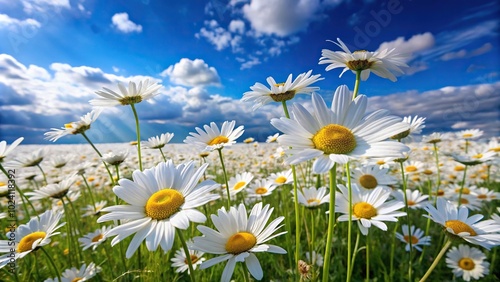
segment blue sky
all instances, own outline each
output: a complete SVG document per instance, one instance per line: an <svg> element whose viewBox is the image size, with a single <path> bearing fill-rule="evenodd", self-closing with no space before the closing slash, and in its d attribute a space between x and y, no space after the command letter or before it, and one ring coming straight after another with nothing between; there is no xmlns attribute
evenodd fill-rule
<svg viewBox="0 0 500 282"><path fill-rule="evenodd" d="M416 115L427 117L426 134L435 131L455 131L473 128L483 129L488 136L498 136L500 125L499 39L500 5L495 1L423 1L397 0L384 1L366 0L232 0L186 1L135 0L125 1L66 0L0 0L0 139L10 142L21 136L25 137L24 143L48 144L42 133L75 120L92 109L88 102L102 86L115 89L117 83L152 78L164 85L159 96L137 106L144 138L167 132L175 132L174 142L181 142L194 128L213 121L220 124L226 120L234 120L246 128L245 136L263 140L275 131L269 123L270 118L282 116L282 109L276 103L251 112L251 105L238 101L255 82L265 83L269 75L282 82L290 74L296 75L309 70L326 78L316 84L327 101L338 85L346 84L353 89L354 75L347 72L339 79L340 69L325 72L325 65L317 65L323 49L339 50L338 46L326 41L340 38L353 50L374 50L396 47L400 52L412 54L408 61L409 69L395 83L372 75L367 81L361 83L360 92L370 97L370 110L384 108L399 116ZM95 142L127 142L135 139L133 117L129 107L107 108L88 133ZM57 143L79 143L84 141L80 135L61 138ZM308 104L310 98L301 94L296 100Z"/></svg>

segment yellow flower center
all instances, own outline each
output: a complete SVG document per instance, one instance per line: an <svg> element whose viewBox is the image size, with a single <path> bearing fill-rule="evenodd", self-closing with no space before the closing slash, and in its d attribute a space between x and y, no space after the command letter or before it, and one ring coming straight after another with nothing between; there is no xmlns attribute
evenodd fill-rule
<svg viewBox="0 0 500 282"><path fill-rule="evenodd" d="M227 242L225 246L226 251L229 253L236 255L249 250L256 245L256 237L252 234L248 232L238 232L230 237Z"/></svg>
<svg viewBox="0 0 500 282"><path fill-rule="evenodd" d="M479 199L486 199L487 197L487 195L483 194L481 194L476 197Z"/></svg>
<svg viewBox="0 0 500 282"><path fill-rule="evenodd" d="M419 242L418 238L412 235L410 240L410 236L406 235L405 234L404 239L408 244L410 241L411 240L412 245L417 244Z"/></svg>
<svg viewBox="0 0 500 282"><path fill-rule="evenodd" d="M422 172L426 175L432 175L433 173L433 171L428 169L426 169Z"/></svg>
<svg viewBox="0 0 500 282"><path fill-rule="evenodd" d="M452 229L455 234L458 234L462 232L467 232L471 235L469 236L475 236L478 234L474 231L475 230L465 223L459 220L449 220L445 222L445 226Z"/></svg>
<svg viewBox="0 0 500 282"><path fill-rule="evenodd" d="M367 174L365 174L360 177L359 181L362 187L367 189L371 189L376 188L378 184L377 180L374 176Z"/></svg>
<svg viewBox="0 0 500 282"><path fill-rule="evenodd" d="M191 263L194 264L199 260L198 256L192 254L190 255ZM184 263L187 265L189 263L187 259L186 260L185 258Z"/></svg>
<svg viewBox="0 0 500 282"><path fill-rule="evenodd" d="M288 91L281 93L270 93L270 97L276 102L280 102L290 100L295 97L296 91L294 90L288 90ZM278 83L274 85L277 87L283 86L286 84L284 83Z"/></svg>
<svg viewBox="0 0 500 282"><path fill-rule="evenodd" d="M469 138L473 137L473 134L469 133L465 133L464 135L463 133L463 138Z"/></svg>
<svg viewBox="0 0 500 282"><path fill-rule="evenodd" d="M347 128L343 126L335 124L329 124L322 128L313 136L312 141L316 149L323 151L326 154L347 154L351 152L355 149L357 144L355 137L351 131Z"/></svg>
<svg viewBox="0 0 500 282"><path fill-rule="evenodd" d="M246 185L246 182L244 181L239 181L241 182L237 182L234 186L233 189L237 191L238 190L239 190Z"/></svg>
<svg viewBox="0 0 500 282"><path fill-rule="evenodd" d="M466 188L468 187L463 187L462 192L462 194L470 194L470 189ZM455 191L457 193L461 192L460 191L460 188L456 188Z"/></svg>
<svg viewBox="0 0 500 282"><path fill-rule="evenodd" d="M361 218L369 219L377 215L377 209L372 206L371 204L365 202L362 202L355 204L353 208L353 212L356 217Z"/></svg>
<svg viewBox="0 0 500 282"><path fill-rule="evenodd" d="M414 206L416 203L414 201L410 200L407 201L408 206Z"/></svg>
<svg viewBox="0 0 500 282"><path fill-rule="evenodd" d="M73 127L73 123L66 123L68 124L64 124L64 127L67 129L72 129Z"/></svg>
<svg viewBox="0 0 500 282"><path fill-rule="evenodd" d="M308 204L313 205L318 205L320 204L320 200L315 198L313 199L308 199L307 202Z"/></svg>
<svg viewBox="0 0 500 282"><path fill-rule="evenodd" d="M463 204L469 204L469 201L465 198L461 198L460 203Z"/></svg>
<svg viewBox="0 0 500 282"><path fill-rule="evenodd" d="M500 146L492 148L491 148L487 151L500 152Z"/></svg>
<svg viewBox="0 0 500 282"><path fill-rule="evenodd" d="M179 211L180 207L184 204L185 200L181 193L174 189L164 189L154 193L148 200L145 207L145 214L153 219L160 220L166 219L174 214Z"/></svg>
<svg viewBox="0 0 500 282"><path fill-rule="evenodd" d="M280 177L276 178L275 182L281 184L285 183L287 180L287 178L283 176L278 176Z"/></svg>
<svg viewBox="0 0 500 282"><path fill-rule="evenodd" d="M378 165L383 165L387 163L383 160L379 160L375 163Z"/></svg>
<svg viewBox="0 0 500 282"><path fill-rule="evenodd" d="M269 190L264 187L260 187L256 189L255 192L257 194L264 194L268 192L268 191Z"/></svg>
<svg viewBox="0 0 500 282"><path fill-rule="evenodd" d="M25 236L21 239L17 248L17 252L20 253L32 250L32 246L35 241L45 238L46 234L45 232L41 231L37 231Z"/></svg>
<svg viewBox="0 0 500 282"><path fill-rule="evenodd" d="M97 242L103 238L104 237L103 234L99 234L93 238L92 239L91 241L93 242Z"/></svg>
<svg viewBox="0 0 500 282"><path fill-rule="evenodd" d="M123 105L127 105L139 103L142 101L142 96L138 95L140 96L127 96L120 99L119 102Z"/></svg>
<svg viewBox="0 0 500 282"><path fill-rule="evenodd" d="M413 165L410 165L406 167L405 170L407 172L415 172L419 169L417 167Z"/></svg>
<svg viewBox="0 0 500 282"><path fill-rule="evenodd" d="M454 167L454 171L464 171L465 167L464 166L460 166L458 165Z"/></svg>
<svg viewBox="0 0 500 282"><path fill-rule="evenodd" d="M229 142L229 139L225 136L218 136L214 138L207 144L210 145L216 145L225 143Z"/></svg>
<svg viewBox="0 0 500 282"><path fill-rule="evenodd" d="M472 158L479 159L480 159L484 156L483 155L482 153L478 153L478 154L472 156Z"/></svg>
<svg viewBox="0 0 500 282"><path fill-rule="evenodd" d="M463 258L461 258L458 263L459 267L465 270L467 270L469 271L474 269L475 268L475 264L473 260L469 258L465 257Z"/></svg>
<svg viewBox="0 0 500 282"><path fill-rule="evenodd" d="M77 282L82 280L84 278L77 277L72 280L70 281L73 282Z"/></svg>

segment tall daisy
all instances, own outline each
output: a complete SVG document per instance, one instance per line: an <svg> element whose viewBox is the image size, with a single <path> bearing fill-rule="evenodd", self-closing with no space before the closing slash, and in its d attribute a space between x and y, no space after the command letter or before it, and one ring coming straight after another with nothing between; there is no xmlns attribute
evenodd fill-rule
<svg viewBox="0 0 500 282"><path fill-rule="evenodd" d="M367 235L370 227L373 225L386 232L388 226L383 222L386 221L396 222L398 217L405 216L407 213L396 211L404 207L404 203L399 201L390 201L386 202L389 197L391 192L380 187L364 192L361 191L356 184L352 184L352 207L349 203L348 190L344 185L340 184L338 186L341 192L337 192L336 201L336 206L335 211L344 214L338 217L338 221L349 221L349 213L352 209L352 220L357 221L359 229L363 235Z"/></svg>
<svg viewBox="0 0 500 282"><path fill-rule="evenodd" d="M24 139L24 137L20 137L13 142L11 144L8 148L7 145L6 141L2 140L0 143L0 164L3 162L4 158L18 146Z"/></svg>
<svg viewBox="0 0 500 282"><path fill-rule="evenodd" d="M469 217L469 209L464 206L457 207L452 203L442 198L437 198L437 208L430 204L426 205L424 208L430 215L424 215L440 225L442 225L449 235L456 238L460 238L472 244L479 245L485 248L489 249L494 246L500 245L500 225L493 220L486 220L480 221L484 216L480 214L473 215Z"/></svg>
<svg viewBox="0 0 500 282"><path fill-rule="evenodd" d="M314 187L309 187L311 188L303 188L302 191L298 191L298 199L299 203L307 208L308 208L312 209L317 208L322 204L328 203L330 202L329 198L331 194L327 193L326 187L322 187L318 188ZM290 192L293 194L293 191Z"/></svg>
<svg viewBox="0 0 500 282"><path fill-rule="evenodd" d="M77 176L75 173L62 181L58 183L54 184L50 184L37 190L30 192L26 192L25 195L30 197L29 200L39 200L43 199L48 198L60 199L66 196L73 184L75 183Z"/></svg>
<svg viewBox="0 0 500 282"><path fill-rule="evenodd" d="M396 233L396 237L401 241L406 244L405 249L407 252L410 251L410 243L411 241L411 246L419 251L422 251L421 245L422 246L431 244L431 236L424 236L424 232L420 229L412 225L409 229L407 224L403 224L402 227L402 233Z"/></svg>
<svg viewBox="0 0 500 282"><path fill-rule="evenodd" d="M245 92L241 100L244 102L253 102L253 110L272 102L281 102L291 100L297 94L309 94L319 89L319 87L311 87L310 85L325 78L320 78L320 75L311 75L312 69L306 73L302 73L299 75L292 81L292 74L290 74L284 83L276 83L273 77L268 77L267 81L270 86L270 88L260 83L256 83L249 88L253 91Z"/></svg>
<svg viewBox="0 0 500 282"><path fill-rule="evenodd" d="M427 200L429 196L430 195L425 195L421 194L419 190L414 190L406 189L406 196L404 191L402 190L395 190L392 194L397 201L405 202L405 198L406 199L408 207L412 209L422 208L427 204Z"/></svg>
<svg viewBox="0 0 500 282"><path fill-rule="evenodd" d="M62 216L62 213L56 213L51 210L48 210L39 216L38 218L34 217L26 224L21 225L13 232L9 232L6 237L9 238L15 238L14 258L16 261L24 257L33 251L50 243L51 243L51 238L61 232L54 232L65 224L65 223L58 224ZM13 251L12 241L8 240L0 240L0 253L8 253L0 257L0 269L11 261L12 257L12 249Z"/></svg>
<svg viewBox="0 0 500 282"><path fill-rule="evenodd" d="M290 168L289 170L273 173L267 178L270 180L272 180L275 185L280 186L286 184L291 184L293 181L293 176L292 171Z"/></svg>
<svg viewBox="0 0 500 282"><path fill-rule="evenodd" d="M55 128L51 128L51 131L44 133L45 139L55 142L62 137L68 135L72 135L81 134L90 129L92 123L96 121L103 109L95 109L81 117L79 121L71 122L64 125L61 129Z"/></svg>
<svg viewBox="0 0 500 282"><path fill-rule="evenodd" d="M320 95L313 93L312 97L313 107L313 112L309 112L302 105L295 103L292 108L293 114L291 118L272 119L271 124L276 128L284 133L278 138L278 142L285 147L291 147L290 152L293 156L286 158L286 163L293 165L316 158L313 164L313 172L318 173L324 173L331 169L335 163L345 164L349 159L364 157L396 157L409 150L406 145L393 141L385 141L390 137L408 129L408 125L401 122L400 118L388 115L387 111L380 110L370 114L365 114L367 105L367 97L361 94L352 101L348 87L344 85L337 88L335 92L331 108L329 110Z"/></svg>
<svg viewBox="0 0 500 282"><path fill-rule="evenodd" d="M159 149L163 148L166 144L170 142L174 135L174 133L170 133L166 132L168 133L163 133L159 136L150 137L147 141L143 141L142 144L144 148L153 149Z"/></svg>
<svg viewBox="0 0 500 282"><path fill-rule="evenodd" d="M176 251L174 256L171 260L172 264L172 267L176 268L175 272L180 273L186 272L190 273L188 261L186 254L183 249L180 249ZM202 262L206 260L203 256L204 254L203 252L189 249L189 253L193 269L194 270L199 266L203 263ZM192 245L192 243L188 242L188 245Z"/></svg>
<svg viewBox="0 0 500 282"><path fill-rule="evenodd" d="M67 269L62 273L62 277L61 282L73 282L77 281L79 282L88 281L98 273L101 271L101 268L97 266L92 262L87 267L87 264L83 264L78 270L76 267L72 267L71 269ZM43 282L54 282L59 281L58 279L48 279Z"/></svg>
<svg viewBox="0 0 500 282"><path fill-rule="evenodd" d="M257 180L246 189L247 193L248 193L248 197L262 197L271 195L274 190L275 190L277 186L271 181L270 180L260 179L262 180Z"/></svg>
<svg viewBox="0 0 500 282"><path fill-rule="evenodd" d="M188 229L190 221L200 223L205 222L206 216L195 208L219 198L219 195L209 193L220 186L214 182L209 180L199 183L208 165L204 164L200 168L195 169L193 162L184 163L177 166L170 160L168 162L159 164L155 167L143 171L137 170L132 173L133 181L126 179L120 179L119 184L113 188L113 192L127 204L105 207L101 212L111 212L100 217L97 222L103 222L113 220L124 220L122 224L110 230L107 235L111 236L118 235L110 242L114 246L125 238L135 233L134 237L130 243L126 252L126 257L130 258L138 248L142 241L146 240L146 246L150 251L154 251L160 246L166 252L172 248L176 229Z"/></svg>
<svg viewBox="0 0 500 282"><path fill-rule="evenodd" d="M230 195L235 195L240 192L245 190L245 189L253 179L254 177L251 173L247 172L244 172L240 174L236 174L235 176L231 177L229 181L228 180Z"/></svg>
<svg viewBox="0 0 500 282"><path fill-rule="evenodd" d="M244 126L240 126L235 129L235 122L234 120L230 122L226 121L222 124L222 126L220 130L216 123L212 122L208 125L204 125L202 129L198 127L194 129L198 132L196 133L190 132L188 137L184 141L184 143L192 145L204 151L212 151L216 149L221 149L224 147L230 146L236 143L236 139L242 135L244 131Z"/></svg>
<svg viewBox="0 0 500 282"><path fill-rule="evenodd" d="M95 93L101 97L90 100L90 105L97 107L109 107L121 105L129 105L139 103L143 101L151 98L159 94L158 90L162 87L162 85L148 79L139 82L138 84L132 81L129 81L128 88L120 83L117 84L119 91L116 91L103 87L103 90L96 91Z"/></svg>
<svg viewBox="0 0 500 282"><path fill-rule="evenodd" d="M486 255L480 250L476 248L461 244L457 247L454 247L447 252L447 256L446 261L448 267L452 269L453 274L458 277L460 277L466 281L470 281L472 278L478 280L486 275L488 276L490 263L486 261Z"/></svg>
<svg viewBox="0 0 500 282"><path fill-rule="evenodd" d="M413 117L411 116L407 116L403 118L403 122L408 123L410 127L408 130L396 135L391 137L393 139L400 140L404 140L408 142L414 141L413 140L413 135L420 134L423 128L425 128L425 119L427 118L419 117L417 115Z"/></svg>
<svg viewBox="0 0 500 282"><path fill-rule="evenodd" d="M380 186L386 189L390 189L389 185L397 184L397 179L393 177L388 174L388 169L384 168L381 168L377 165L366 165L358 167L351 171L351 180L355 183L361 188L370 190Z"/></svg>
<svg viewBox="0 0 500 282"><path fill-rule="evenodd" d="M267 252L281 254L287 254L283 248L265 243L271 239L286 233L286 231L280 233L272 234L280 228L279 224L284 220L283 216L276 218L266 227L266 225L274 209L270 208L269 204L263 207L261 203L256 203L248 216L245 206L241 203L237 208L232 206L228 212L224 207L219 209L217 215L211 215L212 221L217 230L212 229L208 227L200 225L197 228L204 236L194 238L192 248L207 253L216 254L220 256L207 260L201 264L200 269L205 269L223 261L228 261L222 274L221 281L226 282L230 281L235 268L236 262L245 262L250 273L255 279L260 280L263 276L263 271L258 259L255 254L259 252Z"/></svg>
<svg viewBox="0 0 500 282"><path fill-rule="evenodd" d="M86 250L90 248L95 251L97 247L107 239L107 233L111 230L112 226L102 226L102 227L96 230L85 235L77 240L80 242L80 246L83 247L83 250Z"/></svg>

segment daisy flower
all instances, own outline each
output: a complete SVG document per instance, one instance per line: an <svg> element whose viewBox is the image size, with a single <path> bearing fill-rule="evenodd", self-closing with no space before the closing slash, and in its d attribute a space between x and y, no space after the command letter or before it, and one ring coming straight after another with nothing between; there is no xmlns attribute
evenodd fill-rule
<svg viewBox="0 0 500 282"><path fill-rule="evenodd" d="M271 181L263 179L259 180L257 180L253 183L246 190L248 194L248 197L262 197L271 195L271 193L275 190L277 186Z"/></svg>
<svg viewBox="0 0 500 282"><path fill-rule="evenodd" d="M236 174L235 176L231 177L229 181L228 182L230 194L231 196L236 194L244 190L254 177L251 173L247 172L244 172L240 174Z"/></svg>
<svg viewBox="0 0 500 282"><path fill-rule="evenodd" d="M475 165L483 163L491 160L495 157L497 153L493 151L485 151L469 150L469 151L466 155L461 154L453 153L449 155L456 161L462 164L467 165Z"/></svg>
<svg viewBox="0 0 500 282"><path fill-rule="evenodd" d="M82 265L80 269L73 267L70 269L66 269L62 274L61 281L63 282L84 281L88 281L98 273L102 270L98 267L93 262L88 265L84 264ZM43 282L55 282L59 281L57 278L55 279L48 279Z"/></svg>
<svg viewBox="0 0 500 282"><path fill-rule="evenodd" d="M406 194L407 204L409 208L413 209L422 208L427 204L427 200L429 196L421 194L419 190L414 190L406 189ZM396 200L400 201L404 203L405 201L405 196L403 191L401 190L395 190L392 194Z"/></svg>
<svg viewBox="0 0 500 282"><path fill-rule="evenodd" d="M433 132L432 134L424 136L423 137L422 141L425 143L436 144L448 139L449 139L449 135L440 133L438 132Z"/></svg>
<svg viewBox="0 0 500 282"><path fill-rule="evenodd" d="M266 143L272 143L276 142L278 137L279 137L279 133L276 133L276 134L268 136L266 139Z"/></svg>
<svg viewBox="0 0 500 282"><path fill-rule="evenodd" d="M45 139L47 139L54 142L63 137L67 135L72 135L81 134L90 129L92 123L96 121L103 109L95 109L81 117L79 121L71 122L64 125L61 129L55 128L51 128L51 131L44 133Z"/></svg>
<svg viewBox="0 0 500 282"><path fill-rule="evenodd" d="M425 165L423 162L417 161L410 161L406 163L405 162L404 169L406 174L417 174L423 172L425 169Z"/></svg>
<svg viewBox="0 0 500 282"><path fill-rule="evenodd" d="M127 151L120 151L122 152L115 153L111 152L103 154L101 158L102 160L110 165L116 166L124 162L127 157L129 152Z"/></svg>
<svg viewBox="0 0 500 282"><path fill-rule="evenodd" d="M344 51L332 51L327 49L323 49L319 64L329 64L326 68L327 71L337 68L342 67L344 68L339 77L341 77L347 70L351 70L354 73L360 71L362 80L367 80L371 72L383 78L387 78L394 82L397 80L395 75L399 75L403 74L402 67L409 67L405 62L408 56L397 53L394 49L389 50L385 49L378 52L371 52L363 50L352 52L349 49L338 37L336 42L330 41L339 47Z"/></svg>
<svg viewBox="0 0 500 282"><path fill-rule="evenodd" d="M187 271L189 275L189 266L188 261L186 257L186 255L183 249L180 249L176 251L174 256L171 260L172 264L171 266L175 268L176 268L175 272L180 273L186 272ZM202 264L202 262L206 260L206 259L202 257L204 254L204 252L193 250L190 249L189 252L193 270L196 270L197 267ZM192 245L192 242L188 242L188 246Z"/></svg>
<svg viewBox="0 0 500 282"><path fill-rule="evenodd" d="M359 229L363 235L367 235L370 227L373 225L386 232L388 226L382 221L389 221L396 222L398 217L407 215L405 214L407 213L396 211L404 207L404 203L399 201L392 201L386 202L392 192L386 190L382 187L378 187L372 190L362 193L356 184L352 184L352 209L349 204L348 189L344 185L340 184L338 186L341 192L336 192L336 206L335 211L343 214L338 217L338 221L349 221L349 211L352 210L352 220L357 221Z"/></svg>
<svg viewBox="0 0 500 282"><path fill-rule="evenodd" d="M171 159L168 162L159 164L155 167L143 171L137 170L132 173L133 181L126 179L120 179L119 184L112 189L114 193L127 204L105 207L101 212L111 212L100 217L97 222L103 222L113 220L123 220L122 224L110 230L107 235L111 236L118 235L111 241L112 247L129 236L135 233L134 237L130 243L126 252L126 257L130 258L145 239L148 250L154 251L160 246L166 252L170 250L173 244L176 228L186 230L189 226L190 221L200 223L205 222L206 216L195 208L221 197L218 195L209 193L220 185L210 180L199 182L209 164L205 164L196 170L192 161L175 166Z"/></svg>
<svg viewBox="0 0 500 282"><path fill-rule="evenodd" d="M163 86L155 82L150 81L148 78L144 80L139 82L138 85L134 82L130 81L127 88L120 83L118 83L119 93L107 88L103 87L103 90L98 91L94 92L101 97L93 99L89 101L92 106L99 107L111 107L119 105L129 105L139 103L143 101L151 98L159 94L158 90Z"/></svg>
<svg viewBox="0 0 500 282"><path fill-rule="evenodd" d="M482 136L484 132L482 130L476 129L470 129L466 130L463 130L459 132L456 132L457 139L458 138L467 140L476 139Z"/></svg>
<svg viewBox="0 0 500 282"><path fill-rule="evenodd" d="M366 116L367 97L359 94L353 101L347 86L343 85L336 89L330 110L321 97L313 92L312 99L314 109L312 113L305 109L302 105L295 103L292 108L292 118L271 119L271 124L276 128L284 133L278 138L278 142L285 147L291 147L290 152L292 156L287 158L285 162L293 165L316 158L313 164L313 173L325 173L336 163L344 164L350 159L363 157L396 157L409 149L406 145L393 141L384 141L389 137L408 129L408 125L401 122L400 118L393 116L389 116L387 111L380 110Z"/></svg>
<svg viewBox="0 0 500 282"><path fill-rule="evenodd" d="M107 232L111 231L112 226L102 226L101 228L89 233L78 239L79 243L80 241L80 246L83 247L83 250L88 250L86 249L92 248L93 251L95 251L97 247L107 239Z"/></svg>
<svg viewBox="0 0 500 282"><path fill-rule="evenodd" d="M147 141L143 141L142 144L143 148L152 149L160 149L164 147L173 137L175 133L170 133L166 132L168 133L164 133L159 136L150 137Z"/></svg>
<svg viewBox="0 0 500 282"><path fill-rule="evenodd" d="M358 187L365 189L373 189L380 186L386 189L390 189L389 185L397 184L397 179L389 175L388 174L388 169L381 168L377 165L366 165L364 166L358 167L351 171L351 180L358 185Z"/></svg>
<svg viewBox="0 0 500 282"><path fill-rule="evenodd" d="M319 87L311 87L310 85L325 78L320 78L320 75L312 75L311 77L312 69L306 73L302 73L299 75L292 81L292 74L290 74L285 83L276 83L273 77L268 77L267 81L271 88L269 88L259 82L250 87L251 91L245 92L241 100L241 101L254 103L253 110L272 102L281 102L291 100L297 94L309 94L319 89Z"/></svg>
<svg viewBox="0 0 500 282"><path fill-rule="evenodd" d="M222 149L223 147L230 146L236 143L236 139L242 135L244 131L244 126L240 126L234 129L235 125L235 121L234 120L230 122L225 121L222 126L220 130L218 126L213 122L208 125L203 126L204 132L201 128L197 127L195 129L197 133L190 132L190 136L186 137L184 143L193 145L201 150L206 151L210 151Z"/></svg>
<svg viewBox="0 0 500 282"><path fill-rule="evenodd" d="M39 200L49 198L61 199L66 196L72 185L75 183L77 176L75 173L67 178L60 182L55 184L50 184L39 189L40 190L35 190L31 192L26 192L25 195L30 197L29 199L30 201L35 200Z"/></svg>
<svg viewBox="0 0 500 282"><path fill-rule="evenodd" d="M437 198L437 208L430 204L427 204L424 208L429 214L424 216L443 226L446 231L453 237L458 237L472 244L479 245L487 249L500 244L500 226L493 220L486 220L479 222L483 217L480 213L469 217L469 209L464 206L457 207L452 203L442 198Z"/></svg>
<svg viewBox="0 0 500 282"><path fill-rule="evenodd" d="M476 195L475 195L478 200L480 201L484 201L488 202L493 200L497 200L500 199L500 193L493 190L489 190L488 188L482 187L480 188L479 188L475 191Z"/></svg>
<svg viewBox="0 0 500 282"><path fill-rule="evenodd" d="M44 150L45 149L41 148L39 149L34 151L30 153L28 153L22 157L18 159L11 160L6 166L9 167L33 167L38 165L43 161L44 157Z"/></svg>
<svg viewBox="0 0 500 282"><path fill-rule="evenodd" d="M424 122L425 123L426 118L420 117L417 115L412 118L412 116L408 116L403 118L403 122L409 124L410 128L407 130L401 133L391 137L392 139L399 140L403 140L410 142L413 140L412 135L419 134L420 134L423 128L425 128Z"/></svg>
<svg viewBox="0 0 500 282"><path fill-rule="evenodd" d="M272 181L273 181L274 184L278 186L284 185L285 184L289 184L293 182L293 178L292 171L290 168L289 170L283 171L277 173L273 173L267 178Z"/></svg>
<svg viewBox="0 0 500 282"><path fill-rule="evenodd" d="M15 255L14 259L17 261L36 249L36 248L44 246L51 242L51 237L59 234L61 232L54 232L67 223L58 224L63 214L53 212L52 210L48 210L39 216L39 218L35 217L30 220L27 224L20 225L14 232L16 233L10 232L5 236L8 238L15 238ZM11 241L7 240L0 240L0 253L8 253L0 257L0 269L10 262L12 258L12 249L13 247Z"/></svg>
<svg viewBox="0 0 500 282"><path fill-rule="evenodd" d="M248 144L253 142L256 140L254 138L250 137L245 139L244 138L243 143L244 143Z"/></svg>
<svg viewBox="0 0 500 282"><path fill-rule="evenodd" d="M70 155L56 155L51 158L49 162L54 168L58 169L63 167L74 158Z"/></svg>
<svg viewBox="0 0 500 282"><path fill-rule="evenodd" d="M11 144L8 148L7 145L6 141L2 140L0 143L0 163L2 163L4 158L18 146L24 139L24 137L20 137L13 142Z"/></svg>
<svg viewBox="0 0 500 282"><path fill-rule="evenodd" d="M88 205L82 209L83 214L82 217L99 215L103 208L107 205L107 201L103 200L95 203L95 207L94 205Z"/></svg>
<svg viewBox="0 0 500 282"><path fill-rule="evenodd" d="M330 194L328 193L327 195L327 191L326 187L322 187L318 188L314 187L309 187L311 188L303 188L302 191L298 190L298 199L299 203L307 208L311 208L311 209L319 207L319 205L330 202L329 199ZM295 192L291 191L292 195Z"/></svg>
<svg viewBox="0 0 500 282"><path fill-rule="evenodd" d="M408 253L410 250L410 241L411 243L413 248L414 248L421 252L422 250L423 249L419 246L430 245L431 243L431 236L424 236L424 232L420 229L415 227L416 226L411 226L409 230L408 225L404 224L402 226L402 234L397 232L396 237L404 243L406 243L405 249ZM408 231L411 231L411 235L410 237L410 232Z"/></svg>
<svg viewBox="0 0 500 282"><path fill-rule="evenodd" d="M486 255L478 249L474 247L470 247L462 244L457 247L451 248L447 253L446 262L448 267L452 269L453 274L458 277L460 277L466 281L470 281L472 278L477 280L483 277L489 273L489 268L490 264L486 260Z"/></svg>
<svg viewBox="0 0 500 282"><path fill-rule="evenodd" d="M237 207L231 207L228 212L224 207L220 208L217 215L211 215L212 221L217 230L212 229L206 226L200 225L197 228L204 236L194 238L192 248L207 253L216 254L220 256L207 260L201 264L200 269L205 269L223 261L228 261L222 274L221 282L229 282L233 274L236 262L245 262L250 273L255 279L260 280L263 276L263 270L255 253L260 252L267 252L281 254L287 254L283 248L265 243L271 239L286 233L286 231L276 234L272 234L280 228L279 224L284 220L283 216L276 218L266 227L266 225L274 209L268 204L263 207L261 203L257 203L252 209L248 217L245 205L241 204Z"/></svg>

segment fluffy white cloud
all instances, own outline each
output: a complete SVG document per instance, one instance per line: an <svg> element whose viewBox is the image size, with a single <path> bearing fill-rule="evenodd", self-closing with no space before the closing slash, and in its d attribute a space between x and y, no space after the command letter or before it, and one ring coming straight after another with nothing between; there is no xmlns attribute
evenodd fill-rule
<svg viewBox="0 0 500 282"><path fill-rule="evenodd" d="M14 29L18 27L22 27L24 26L37 29L41 27L41 23L34 19L28 18L29 19L20 20L15 18L11 18L11 17L5 14L0 14L0 28L3 28Z"/></svg>
<svg viewBox="0 0 500 282"><path fill-rule="evenodd" d="M179 62L174 65L170 66L161 73L161 76L164 77L168 76L171 82L176 84L195 87L196 86L201 86L213 84L220 84L220 79L218 73L214 67L210 67L201 59L191 60L187 58L182 58Z"/></svg>
<svg viewBox="0 0 500 282"><path fill-rule="evenodd" d="M261 62L258 57L250 56L248 60L243 58L236 58L241 64L241 65L240 69L242 70L252 68L253 66L261 64Z"/></svg>
<svg viewBox="0 0 500 282"><path fill-rule="evenodd" d="M239 20L232 20L229 25L229 31L234 32L232 33L236 33L243 34L245 31L245 24L243 21Z"/></svg>
<svg viewBox="0 0 500 282"><path fill-rule="evenodd" d="M68 0L22 0L21 2L23 6L23 10L28 14L36 12L46 12L63 9L70 9L70 1Z"/></svg>
<svg viewBox="0 0 500 282"><path fill-rule="evenodd" d="M490 51L493 47L491 43L485 43L485 44L478 48L470 51L470 52L464 49L454 52L450 52L443 54L440 58L441 60L446 61L450 60L463 58L468 57L472 57L481 55L486 53Z"/></svg>
<svg viewBox="0 0 500 282"><path fill-rule="evenodd" d="M378 50L389 49L396 48L399 53L415 54L432 48L435 44L435 39L432 33L426 32L427 33L413 35L412 37L407 40L402 36L392 41L384 42L379 46Z"/></svg>
<svg viewBox="0 0 500 282"><path fill-rule="evenodd" d="M244 24L242 21L234 20L229 24L229 31L220 26L216 20L212 20L210 21L205 21L205 27L202 27L199 32L195 34L195 37L200 38L204 38L208 41L215 46L216 50L220 51L230 46L231 46L233 54L234 53L243 51L240 46L242 39L241 35L244 31Z"/></svg>
<svg viewBox="0 0 500 282"><path fill-rule="evenodd" d="M112 24L115 28L124 33L127 33L138 32L138 33L142 32L142 26L137 24L133 22L129 19L129 15L126 13L116 13L112 18Z"/></svg>
<svg viewBox="0 0 500 282"><path fill-rule="evenodd" d="M266 34L273 34L279 36L287 36L297 32L305 30L308 26L310 22L316 19L317 14L320 10L321 6L319 0L276 0L272 1L264 0L252 0L249 4L245 4L242 9L245 18L250 22L253 29L259 33Z"/></svg>

